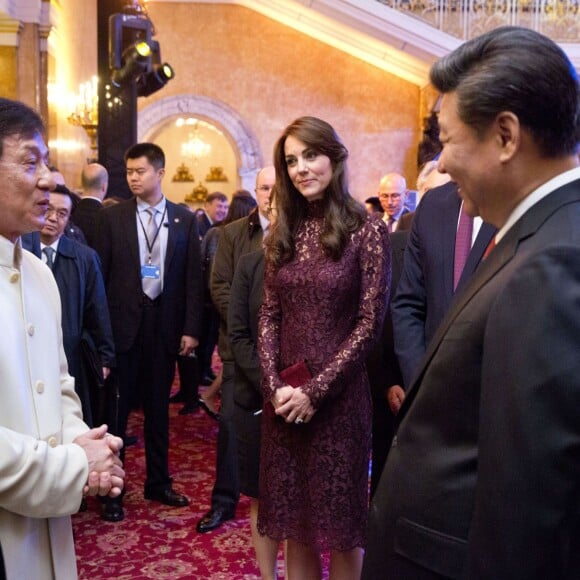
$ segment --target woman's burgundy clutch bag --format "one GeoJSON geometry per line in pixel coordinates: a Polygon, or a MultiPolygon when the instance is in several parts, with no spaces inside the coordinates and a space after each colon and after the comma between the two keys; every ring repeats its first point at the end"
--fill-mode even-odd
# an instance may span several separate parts
{"type": "Polygon", "coordinates": [[[313,377],[307,365],[306,361],[300,361],[280,371],[279,376],[285,383],[295,388],[304,384],[313,377]]]}

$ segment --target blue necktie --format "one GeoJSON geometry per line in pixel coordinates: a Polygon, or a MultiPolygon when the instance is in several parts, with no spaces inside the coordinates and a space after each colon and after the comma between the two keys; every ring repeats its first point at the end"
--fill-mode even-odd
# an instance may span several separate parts
{"type": "Polygon", "coordinates": [[[54,255],[55,251],[52,247],[48,246],[44,248],[43,248],[42,252],[45,254],[46,258],[46,263],[48,267],[52,270],[53,270],[54,264],[54,255]]]}

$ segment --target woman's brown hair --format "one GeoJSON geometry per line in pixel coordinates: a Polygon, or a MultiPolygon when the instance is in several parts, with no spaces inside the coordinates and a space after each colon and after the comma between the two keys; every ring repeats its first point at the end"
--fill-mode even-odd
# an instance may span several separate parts
{"type": "Polygon", "coordinates": [[[267,259],[277,268],[292,260],[295,249],[295,236],[308,211],[309,203],[294,186],[288,173],[284,148],[287,137],[291,135],[319,154],[327,156],[331,161],[333,172],[331,180],[324,194],[324,224],[320,237],[321,243],[327,256],[334,260],[339,260],[351,234],[359,229],[366,218],[366,212],[363,206],[350,195],[347,184],[346,163],[348,152],[331,125],[320,119],[309,116],[298,118],[285,129],[274,148],[274,163],[276,171],[275,199],[278,216],[273,230],[267,239],[265,251],[267,259]]]}

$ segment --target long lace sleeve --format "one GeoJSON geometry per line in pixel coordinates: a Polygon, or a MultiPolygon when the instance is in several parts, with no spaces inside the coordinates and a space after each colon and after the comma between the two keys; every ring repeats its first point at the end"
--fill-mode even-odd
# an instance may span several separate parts
{"type": "Polygon", "coordinates": [[[379,334],[386,310],[389,293],[391,269],[391,255],[387,228],[381,220],[371,218],[354,234],[340,261],[336,262],[324,257],[318,245],[320,223],[314,222],[306,225],[297,242],[297,260],[275,272],[267,265],[264,288],[264,298],[260,315],[259,350],[263,374],[263,392],[265,400],[269,400],[276,389],[284,385],[279,376],[280,370],[301,360],[307,360],[314,377],[301,387],[309,396],[314,406],[318,406],[328,397],[339,393],[353,373],[363,373],[366,354],[379,334]]]}
{"type": "Polygon", "coordinates": [[[327,398],[334,398],[347,382],[340,378],[349,376],[354,372],[362,372],[365,358],[379,335],[385,315],[389,297],[391,276],[391,251],[387,227],[381,219],[369,220],[357,234],[360,236],[357,266],[359,270],[361,279],[358,310],[354,327],[351,333],[340,345],[334,356],[327,360],[323,368],[309,382],[302,386],[302,390],[309,396],[314,407],[318,408],[327,398]]]}
{"type": "Polygon", "coordinates": [[[278,375],[280,354],[280,326],[281,314],[280,303],[274,283],[275,273],[271,265],[266,262],[264,278],[263,300],[259,313],[258,342],[258,351],[262,372],[262,388],[264,401],[269,401],[276,389],[283,384],[278,375]]]}

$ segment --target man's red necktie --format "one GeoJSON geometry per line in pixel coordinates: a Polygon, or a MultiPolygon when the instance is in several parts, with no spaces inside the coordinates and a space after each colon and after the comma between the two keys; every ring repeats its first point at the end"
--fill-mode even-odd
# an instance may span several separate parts
{"type": "Polygon", "coordinates": [[[456,235],[454,259],[454,274],[453,289],[455,290],[458,284],[466,262],[471,249],[473,229],[473,218],[468,215],[465,212],[462,205],[459,218],[459,222],[456,235]]]}

